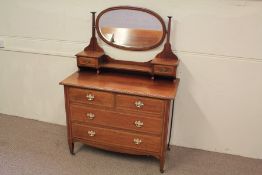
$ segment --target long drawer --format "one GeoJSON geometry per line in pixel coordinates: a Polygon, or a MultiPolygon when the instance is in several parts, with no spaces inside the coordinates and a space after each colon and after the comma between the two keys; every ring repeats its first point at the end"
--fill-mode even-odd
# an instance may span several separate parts
{"type": "Polygon", "coordinates": [[[160,135],[162,131],[162,119],[157,116],[151,115],[141,114],[125,114],[111,111],[107,111],[93,108],[89,107],[85,107],[81,106],[72,105],[70,106],[71,116],[71,121],[84,122],[94,124],[119,128],[137,131],[146,132],[147,132],[160,135]]]}
{"type": "Polygon", "coordinates": [[[98,106],[113,107],[114,105],[114,96],[112,93],[99,91],[96,90],[84,89],[70,87],[69,90],[69,97],[70,101],[82,103],[87,104],[100,105],[98,106]]]}
{"type": "Polygon", "coordinates": [[[88,141],[92,141],[105,144],[112,145],[119,145],[124,147],[153,152],[160,152],[160,149],[161,141],[160,137],[140,134],[136,134],[112,129],[108,129],[78,124],[73,123],[72,126],[72,135],[74,138],[78,138],[83,139],[88,141]]]}

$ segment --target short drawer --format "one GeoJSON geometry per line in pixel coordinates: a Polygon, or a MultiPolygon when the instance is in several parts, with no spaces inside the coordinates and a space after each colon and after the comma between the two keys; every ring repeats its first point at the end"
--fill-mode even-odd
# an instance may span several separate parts
{"type": "Polygon", "coordinates": [[[75,88],[71,87],[70,89],[69,87],[69,97],[70,101],[83,103],[88,104],[98,105],[108,107],[113,107],[114,105],[114,95],[111,93],[99,91],[87,89],[75,88]]]}
{"type": "Polygon", "coordinates": [[[149,112],[158,113],[162,113],[162,111],[164,108],[164,102],[163,100],[150,98],[144,97],[134,96],[126,95],[122,95],[118,94],[120,95],[116,95],[116,108],[121,109],[131,110],[149,112]]]}
{"type": "Polygon", "coordinates": [[[121,131],[110,129],[95,127],[86,125],[74,124],[73,122],[72,127],[72,134],[74,138],[78,138],[83,139],[88,141],[92,141],[109,145],[116,145],[124,147],[137,149],[140,150],[144,150],[152,152],[160,152],[161,138],[161,137],[138,134],[121,131]]]}
{"type": "Polygon", "coordinates": [[[95,67],[98,65],[98,61],[97,58],[82,57],[77,57],[77,62],[78,66],[95,67]]]}
{"type": "Polygon", "coordinates": [[[126,114],[110,111],[101,110],[87,107],[72,105],[70,106],[71,116],[71,121],[83,122],[91,124],[94,124],[106,126],[118,128],[131,130],[145,132],[156,134],[160,135],[162,131],[162,119],[158,118],[156,117],[158,116],[148,115],[144,115],[138,114],[134,115],[130,114],[126,114]]]}
{"type": "Polygon", "coordinates": [[[171,75],[171,76],[175,74],[175,70],[176,71],[174,66],[157,65],[154,65],[154,73],[156,74],[167,75],[171,75]]]}

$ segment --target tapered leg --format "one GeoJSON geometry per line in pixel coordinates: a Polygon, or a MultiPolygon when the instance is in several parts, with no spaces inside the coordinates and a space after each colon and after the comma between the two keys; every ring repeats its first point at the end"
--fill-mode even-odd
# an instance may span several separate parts
{"type": "Polygon", "coordinates": [[[68,141],[70,153],[73,155],[75,155],[74,150],[74,143],[72,141],[68,141]]]}
{"type": "Polygon", "coordinates": [[[170,148],[170,144],[168,144],[167,149],[168,151],[172,150],[170,148]]]}
{"type": "Polygon", "coordinates": [[[164,173],[164,169],[165,159],[164,157],[160,157],[160,172],[163,173],[164,173]]]}
{"type": "Polygon", "coordinates": [[[173,119],[174,114],[173,116],[174,112],[174,100],[172,100],[172,108],[171,121],[170,125],[169,136],[167,150],[170,151],[170,142],[172,134],[173,119]]]}

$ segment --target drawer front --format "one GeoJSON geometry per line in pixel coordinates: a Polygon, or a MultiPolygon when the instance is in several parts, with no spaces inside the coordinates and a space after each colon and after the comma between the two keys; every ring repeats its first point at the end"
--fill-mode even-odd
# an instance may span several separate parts
{"type": "Polygon", "coordinates": [[[144,97],[135,96],[123,95],[116,95],[116,107],[119,109],[123,109],[139,111],[149,112],[158,113],[162,113],[163,108],[164,106],[164,102],[163,100],[155,99],[144,97]]]}
{"type": "Polygon", "coordinates": [[[174,75],[175,73],[175,67],[171,66],[158,65],[154,65],[154,72],[155,74],[168,75],[174,75]]]}
{"type": "Polygon", "coordinates": [[[108,107],[113,107],[114,105],[114,95],[111,93],[99,91],[86,89],[74,88],[70,87],[72,88],[69,88],[69,97],[70,101],[83,103],[88,104],[98,105],[108,107]]]}
{"type": "Polygon", "coordinates": [[[125,147],[132,148],[140,150],[144,150],[152,152],[160,152],[161,139],[160,138],[162,137],[151,136],[139,134],[135,134],[116,130],[89,126],[77,124],[72,124],[72,131],[73,137],[96,142],[103,143],[109,145],[117,145],[125,147]]]}
{"type": "Polygon", "coordinates": [[[82,107],[74,105],[73,104],[70,108],[71,114],[71,121],[84,122],[92,124],[96,124],[106,126],[137,131],[146,132],[160,135],[162,131],[162,119],[155,117],[150,116],[152,115],[145,115],[137,114],[137,115],[117,113],[118,112],[107,111],[91,108],[82,107]]]}
{"type": "Polygon", "coordinates": [[[98,65],[98,61],[97,58],[93,58],[83,57],[77,57],[77,60],[78,66],[84,66],[91,67],[95,67],[98,65]]]}

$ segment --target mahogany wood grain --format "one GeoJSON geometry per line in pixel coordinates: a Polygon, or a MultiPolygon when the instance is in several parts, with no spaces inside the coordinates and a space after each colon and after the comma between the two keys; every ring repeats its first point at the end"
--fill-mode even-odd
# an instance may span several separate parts
{"type": "Polygon", "coordinates": [[[160,171],[163,172],[164,168],[165,157],[167,146],[167,135],[170,104],[171,99],[174,99],[177,90],[178,82],[159,80],[152,81],[145,77],[141,76],[110,73],[98,75],[92,72],[77,72],[61,83],[65,85],[66,110],[67,116],[68,142],[71,154],[74,154],[74,141],[80,141],[89,145],[108,150],[133,154],[150,155],[160,159],[160,171]],[[139,95],[134,91],[127,92],[122,90],[124,83],[130,90],[134,87],[144,87],[139,91],[147,89],[147,94],[139,95]],[[141,100],[144,104],[141,110],[132,109],[136,100],[141,100]],[[152,96],[152,93],[162,93],[163,89],[159,92],[163,83],[165,84],[165,92],[167,96],[152,96]],[[91,103],[86,99],[86,94],[93,94],[96,100],[91,103]],[[137,128],[133,123],[137,120],[144,123],[141,128],[137,128]],[[92,121],[87,118],[87,113],[93,113],[95,116],[92,121]],[[142,144],[134,144],[134,139],[141,139],[142,144]],[[91,137],[87,131],[95,131],[95,136],[91,137]],[[119,88],[112,90],[111,82],[119,88]],[[159,91],[154,91],[155,87],[159,91]],[[118,108],[119,105],[123,107],[118,108]]]}
{"type": "Polygon", "coordinates": [[[152,70],[150,62],[134,62],[130,61],[116,60],[107,56],[102,59],[101,58],[101,62],[100,67],[103,68],[108,68],[120,70],[126,70],[134,72],[145,72],[151,74],[152,70]]]}
{"type": "Polygon", "coordinates": [[[161,138],[156,136],[151,136],[142,134],[126,132],[112,129],[107,129],[98,127],[94,127],[89,125],[84,125],[73,123],[72,126],[72,131],[73,137],[80,138],[86,140],[90,140],[102,143],[106,143],[109,145],[120,145],[125,147],[138,149],[141,150],[147,150],[153,152],[157,152],[157,154],[160,150],[160,148],[161,138]],[[140,139],[141,143],[140,144],[136,144],[134,143],[134,139],[140,139]],[[91,131],[95,133],[92,137],[87,133],[91,131]]]}
{"type": "Polygon", "coordinates": [[[83,89],[70,87],[68,91],[68,97],[70,101],[77,102],[85,104],[89,104],[102,106],[109,107],[113,107],[114,103],[114,96],[112,93],[99,91],[87,89],[83,89]],[[87,96],[90,95],[93,97],[92,100],[88,100],[87,96]]]}
{"type": "Polygon", "coordinates": [[[172,66],[160,65],[155,65],[153,69],[154,69],[154,73],[158,75],[163,75],[172,76],[176,75],[176,68],[172,66]]]}
{"type": "Polygon", "coordinates": [[[177,56],[173,53],[172,48],[170,42],[171,25],[171,18],[173,17],[169,16],[168,15],[169,20],[168,22],[168,26],[167,37],[166,42],[164,46],[164,49],[159,54],[158,53],[156,57],[159,58],[170,59],[174,60],[178,60],[177,56]]]}
{"type": "Polygon", "coordinates": [[[95,35],[96,26],[95,21],[95,13],[97,12],[91,12],[92,14],[92,35],[89,45],[86,47],[85,47],[84,51],[87,52],[91,52],[96,51],[94,52],[102,53],[104,52],[102,48],[98,45],[96,36],[95,35]]]}
{"type": "Polygon", "coordinates": [[[123,95],[116,95],[116,108],[118,109],[133,110],[142,112],[146,112],[161,113],[164,106],[164,102],[163,100],[155,99],[144,97],[137,96],[123,95]],[[141,107],[137,107],[135,103],[137,102],[141,102],[143,104],[141,107]]]}
{"type": "Polygon", "coordinates": [[[145,66],[138,65],[132,64],[128,64],[118,63],[116,62],[114,63],[109,62],[107,63],[100,64],[102,65],[100,67],[104,68],[108,68],[122,70],[126,70],[136,72],[144,72],[151,73],[151,67],[145,65],[145,66]]]}
{"type": "MultiPolygon", "coordinates": [[[[89,45],[81,52],[76,55],[79,71],[74,73],[59,84],[64,85],[67,131],[68,142],[70,153],[74,155],[74,142],[78,141],[95,147],[118,152],[142,155],[152,155],[160,160],[160,172],[164,172],[164,168],[167,146],[167,140],[169,121],[169,116],[171,100],[175,99],[179,83],[179,79],[176,78],[176,71],[179,61],[173,52],[170,43],[171,17],[169,17],[168,28],[167,32],[165,26],[163,19],[157,14],[149,10],[135,7],[124,6],[109,8],[100,13],[95,24],[95,12],[92,12],[92,36],[89,45]],[[138,49],[134,46],[129,48],[129,50],[146,50],[154,48],[161,44],[167,34],[167,40],[162,51],[151,61],[142,63],[138,62],[116,60],[105,54],[102,48],[98,45],[94,30],[98,29],[99,18],[106,12],[117,9],[123,9],[136,10],[148,13],[156,17],[162,24],[164,34],[158,43],[151,47],[146,46],[142,48],[138,49]],[[160,78],[151,80],[155,75],[161,76],[160,78]],[[119,70],[129,71],[127,73],[119,73],[119,70]],[[141,128],[134,124],[137,120],[141,128]],[[90,71],[95,68],[97,72],[90,71]],[[171,76],[172,80],[166,78],[171,76]],[[147,75],[142,75],[142,73],[147,73],[147,75]],[[90,117],[91,112],[93,114],[91,118],[90,117]],[[104,69],[106,71],[99,71],[104,69]]],[[[128,42],[141,42],[138,38],[130,37],[128,42]]],[[[125,47],[117,46],[117,48],[126,49],[125,47]]],[[[102,34],[98,30],[99,37],[102,34]]],[[[108,44],[113,45],[110,41],[108,44]]],[[[130,31],[131,33],[137,31],[130,31]]]]}
{"type": "Polygon", "coordinates": [[[96,68],[98,65],[98,59],[93,58],[89,57],[77,57],[77,62],[78,66],[83,67],[81,66],[92,67],[96,68]]]}
{"type": "Polygon", "coordinates": [[[152,79],[154,79],[156,75],[171,77],[175,79],[177,66],[179,62],[177,56],[173,53],[170,42],[171,22],[171,18],[169,15],[168,28],[167,32],[163,19],[156,13],[150,10],[142,8],[127,6],[119,6],[117,7],[112,7],[104,10],[100,13],[95,22],[95,12],[92,12],[92,36],[89,45],[81,52],[76,55],[77,59],[77,64],[80,69],[87,68],[94,68],[97,70],[97,74],[101,72],[101,70],[105,69],[114,69],[121,70],[142,72],[150,74],[152,79]],[[159,34],[156,34],[156,31],[149,31],[137,29],[105,28],[99,28],[99,20],[105,13],[120,9],[133,10],[147,13],[158,19],[162,26],[162,37],[159,37],[159,34]],[[152,60],[148,62],[140,63],[128,61],[123,61],[112,59],[104,59],[106,56],[102,48],[98,45],[97,40],[95,34],[96,28],[100,38],[110,45],[121,49],[132,50],[147,50],[152,49],[159,46],[164,40],[166,33],[167,35],[167,39],[163,50],[152,60]],[[124,45],[118,45],[109,40],[104,37],[103,33],[112,33],[119,30],[123,30],[128,31],[125,38],[127,38],[125,43],[131,43],[132,47],[128,47],[124,45]],[[173,66],[174,73],[170,74],[164,73],[157,71],[157,65],[166,65],[173,66]],[[148,43],[153,41],[148,40],[149,36],[155,36],[152,40],[160,40],[154,44],[149,47],[148,43]],[[95,61],[89,60],[86,58],[94,58],[95,61]],[[146,43],[143,43],[143,38],[146,38],[146,43]],[[135,37],[134,34],[139,35],[139,37],[135,37]]]}
{"type": "Polygon", "coordinates": [[[148,78],[150,77],[131,74],[123,74],[110,72],[102,73],[98,75],[93,72],[81,71],[83,72],[76,72],[61,82],[59,84],[75,87],[85,88],[92,89],[100,90],[110,92],[116,92],[124,94],[128,94],[142,96],[155,98],[162,99],[174,99],[176,95],[177,89],[179,82],[179,78],[173,81],[161,79],[157,80],[152,80],[148,78]]]}
{"type": "Polygon", "coordinates": [[[75,56],[80,57],[84,57],[97,58],[102,57],[104,54],[104,52],[94,51],[89,51],[91,50],[87,51],[82,51],[76,54],[75,56]]]}
{"type": "Polygon", "coordinates": [[[152,115],[137,113],[135,114],[123,113],[112,111],[91,107],[86,107],[78,105],[72,105],[70,106],[71,116],[71,121],[74,122],[81,122],[90,125],[99,125],[103,127],[113,127],[118,129],[142,132],[159,135],[161,135],[162,131],[162,125],[163,123],[161,117],[160,119],[158,115],[152,115]],[[140,121],[144,124],[140,127],[137,127],[135,124],[136,121],[140,121]],[[90,114],[94,116],[90,118],[90,114]]]}
{"type": "Polygon", "coordinates": [[[71,121],[70,108],[68,94],[68,87],[66,86],[64,86],[64,91],[65,103],[66,115],[67,131],[67,136],[69,148],[70,153],[73,154],[74,154],[74,145],[72,135],[71,121]]]}
{"type": "Polygon", "coordinates": [[[161,65],[174,66],[178,66],[180,61],[175,59],[168,59],[156,57],[152,60],[151,59],[151,64],[161,65]]]}
{"type": "MultiPolygon", "coordinates": [[[[164,75],[171,76],[175,78],[176,78],[176,70],[179,62],[177,56],[173,53],[172,48],[170,42],[171,24],[171,16],[168,16],[169,20],[168,22],[168,26],[167,37],[166,42],[162,51],[156,55],[156,57],[151,61],[153,68],[154,66],[152,74],[155,75],[164,75]],[[158,68],[155,68],[159,65],[166,65],[173,66],[174,72],[173,74],[164,74],[158,71],[155,70],[158,68]],[[156,65],[157,63],[158,65],[156,65]]],[[[154,79],[154,76],[153,77],[154,79]]]]}
{"type": "Polygon", "coordinates": [[[127,147],[125,147],[121,145],[110,145],[107,143],[102,143],[90,140],[87,140],[79,138],[73,138],[73,141],[76,142],[80,142],[93,147],[101,149],[115,152],[128,154],[141,155],[153,156],[158,159],[160,159],[160,157],[159,153],[154,152],[147,150],[141,150],[133,148],[127,147]]]}
{"type": "Polygon", "coordinates": [[[164,113],[163,123],[162,130],[163,137],[160,139],[162,139],[161,141],[161,145],[160,162],[160,172],[163,173],[164,171],[165,160],[166,156],[167,146],[167,139],[169,123],[169,117],[171,100],[168,100],[166,104],[163,109],[164,113]]]}

